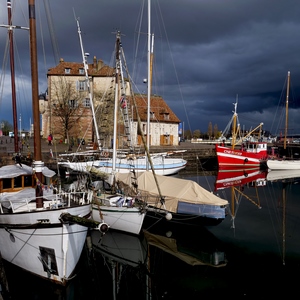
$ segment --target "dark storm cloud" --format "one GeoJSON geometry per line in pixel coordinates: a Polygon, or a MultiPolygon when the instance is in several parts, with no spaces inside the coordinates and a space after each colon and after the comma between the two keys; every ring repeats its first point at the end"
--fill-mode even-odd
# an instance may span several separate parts
{"type": "MultiPolygon", "coordinates": [[[[161,94],[180,119],[186,123],[185,129],[207,131],[209,121],[218,125],[219,130],[223,130],[231,118],[234,103],[238,96],[238,112],[241,125],[252,128],[263,122],[267,130],[276,131],[274,119],[280,99],[284,102],[287,71],[291,71],[291,86],[290,99],[291,103],[290,122],[297,121],[300,92],[300,74],[299,70],[300,60],[299,18],[300,2],[291,0],[226,0],[151,0],[152,22],[151,30],[155,35],[153,93],[161,94]]],[[[46,75],[47,69],[56,65],[58,59],[62,57],[66,61],[82,61],[74,13],[79,18],[85,51],[90,53],[90,59],[95,56],[111,66],[115,36],[111,33],[118,29],[123,33],[122,41],[128,65],[139,90],[145,93],[146,87],[142,80],[147,76],[146,64],[147,52],[147,0],[105,0],[101,1],[91,0],[65,0],[36,2],[38,21],[38,37],[43,33],[43,43],[39,37],[41,91],[46,88],[46,75]],[[54,30],[50,33],[43,3],[49,4],[54,30]],[[142,32],[138,52],[138,63],[134,63],[137,44],[138,31],[142,32]],[[143,17],[140,23],[142,11],[143,17]]],[[[27,16],[27,1],[15,1],[15,19],[21,26],[25,21],[24,16],[27,16]],[[17,6],[23,6],[23,13],[17,14],[17,6]]],[[[20,51],[27,48],[26,36],[18,33],[18,40],[24,45],[18,47],[21,61],[25,61],[24,73],[29,72],[28,51],[20,51]]],[[[0,12],[0,23],[7,23],[6,6],[4,0],[0,12]]],[[[3,28],[0,32],[0,45],[2,51],[7,33],[3,28]]],[[[297,122],[292,127],[300,133],[297,122]]]]}

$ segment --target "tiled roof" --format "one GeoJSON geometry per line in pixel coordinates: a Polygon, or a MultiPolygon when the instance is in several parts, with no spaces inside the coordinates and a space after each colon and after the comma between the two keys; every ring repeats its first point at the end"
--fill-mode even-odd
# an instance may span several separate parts
{"type": "MultiPolygon", "coordinates": [[[[48,69],[47,75],[55,75],[76,76],[83,75],[85,74],[80,74],[80,69],[84,69],[84,67],[83,63],[73,62],[66,62],[62,59],[60,59],[60,61],[58,65],[52,68],[48,69]],[[67,69],[71,70],[70,71],[69,73],[65,73],[66,68],[67,69]]],[[[109,77],[113,76],[114,72],[114,68],[108,66],[104,64],[102,60],[97,60],[95,56],[93,59],[93,63],[89,64],[88,65],[88,75],[91,76],[105,76],[109,77]]]]}
{"type": "MultiPolygon", "coordinates": [[[[155,120],[159,122],[172,123],[180,123],[180,120],[170,108],[168,105],[161,96],[151,96],[150,105],[150,110],[153,115],[154,112],[154,118],[151,118],[151,122],[155,120]]],[[[147,95],[136,95],[135,98],[136,103],[138,111],[140,118],[143,122],[147,121],[147,110],[148,106],[147,101],[147,95]]],[[[137,120],[136,110],[137,109],[133,108],[133,113],[134,115],[132,119],[137,120]]],[[[132,102],[132,106],[134,107],[132,102]]]]}

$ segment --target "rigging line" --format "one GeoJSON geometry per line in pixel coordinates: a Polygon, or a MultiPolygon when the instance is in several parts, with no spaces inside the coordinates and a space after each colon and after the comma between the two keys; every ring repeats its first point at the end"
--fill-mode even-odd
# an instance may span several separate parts
{"type": "Polygon", "coordinates": [[[42,20],[40,6],[39,6],[37,10],[38,12],[39,17],[39,21],[40,25],[39,25],[41,37],[42,48],[43,50],[44,66],[44,74],[47,74],[47,69],[46,58],[45,49],[44,38],[43,31],[42,20]]]}
{"type": "Polygon", "coordinates": [[[184,109],[185,114],[187,121],[190,132],[191,130],[191,125],[188,117],[187,110],[183,97],[183,95],[180,83],[179,84],[179,79],[177,71],[175,65],[174,58],[172,54],[170,45],[165,25],[163,21],[162,14],[159,4],[158,5],[159,10],[161,17],[162,23],[166,38],[168,47],[170,51],[170,55],[172,63],[173,63],[174,71],[178,86],[179,86],[179,91],[181,98],[184,109]]]}
{"type": "Polygon", "coordinates": [[[135,43],[135,39],[134,37],[134,42],[133,49],[135,49],[133,60],[133,68],[132,75],[133,79],[135,77],[136,67],[137,59],[137,55],[139,47],[140,39],[140,35],[142,23],[143,17],[143,13],[145,5],[145,0],[143,0],[141,5],[140,12],[140,19],[138,28],[137,33],[138,31],[137,40],[135,43]]]}
{"type": "Polygon", "coordinates": [[[1,91],[0,92],[0,106],[2,105],[3,95],[5,83],[5,78],[6,70],[8,62],[8,55],[9,43],[8,36],[7,34],[6,44],[4,53],[4,57],[2,65],[2,70],[0,80],[1,91]]]}
{"type": "Polygon", "coordinates": [[[46,15],[49,31],[51,40],[51,44],[52,46],[54,59],[56,63],[59,62],[59,49],[57,40],[55,36],[54,26],[53,25],[53,20],[50,5],[48,0],[44,0],[44,4],[46,15]]]}

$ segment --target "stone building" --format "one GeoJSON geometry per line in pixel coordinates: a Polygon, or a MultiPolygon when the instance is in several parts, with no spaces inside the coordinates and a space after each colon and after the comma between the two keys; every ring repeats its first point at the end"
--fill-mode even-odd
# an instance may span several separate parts
{"type": "MultiPolygon", "coordinates": [[[[115,91],[115,70],[94,57],[92,63],[88,65],[88,71],[90,90],[88,90],[85,78],[84,63],[65,62],[62,58],[58,65],[48,70],[47,74],[48,86],[47,93],[40,98],[40,111],[42,115],[42,133],[45,138],[51,133],[56,140],[72,143],[84,138],[86,142],[96,142],[90,99],[89,96],[91,94],[93,100],[100,138],[102,146],[110,148],[113,133],[112,129],[115,91]]],[[[137,111],[141,120],[141,130],[147,135],[147,95],[135,95],[137,109],[134,108],[128,80],[124,80],[120,85],[121,92],[119,97],[120,103],[118,134],[118,143],[119,147],[138,146],[142,144],[141,133],[138,129],[137,116],[137,111]]],[[[160,96],[152,96],[150,106],[150,145],[178,145],[178,126],[180,121],[167,104],[160,96]]]]}

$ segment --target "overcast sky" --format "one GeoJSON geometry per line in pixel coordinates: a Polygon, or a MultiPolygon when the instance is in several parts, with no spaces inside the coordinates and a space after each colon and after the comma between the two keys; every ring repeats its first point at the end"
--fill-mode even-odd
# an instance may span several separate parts
{"type": "MultiPolygon", "coordinates": [[[[286,99],[286,86],[287,72],[291,71],[291,85],[289,99],[289,134],[300,133],[299,116],[300,76],[300,1],[289,0],[151,0],[151,32],[155,35],[154,50],[153,93],[161,95],[184,124],[184,129],[207,131],[209,122],[217,125],[219,130],[224,130],[232,115],[233,106],[238,94],[238,113],[241,126],[246,128],[255,127],[260,123],[264,122],[264,129],[276,134],[283,130],[285,122],[280,122],[286,99]]],[[[123,33],[122,42],[128,66],[137,86],[142,93],[147,91],[143,79],[147,77],[147,34],[148,30],[147,9],[147,0],[45,0],[36,2],[39,62],[40,93],[46,90],[46,71],[56,65],[60,56],[66,61],[81,62],[82,60],[74,12],[79,19],[85,51],[90,53],[89,62],[95,56],[111,66],[115,40],[114,30],[119,30],[123,33]],[[45,2],[49,7],[49,15],[45,15],[45,2]],[[52,24],[50,32],[48,19],[52,24]]],[[[21,117],[22,128],[28,128],[31,116],[30,79],[28,45],[28,32],[20,30],[14,30],[16,75],[22,88],[18,87],[18,113],[21,117]]],[[[0,120],[7,120],[11,114],[9,72],[9,64],[7,63],[4,90],[1,85],[0,120]]],[[[15,25],[28,26],[28,15],[27,0],[12,0],[13,8],[13,21],[15,25]]],[[[0,24],[7,24],[6,0],[0,0],[0,24]]],[[[0,27],[0,52],[4,58],[7,30],[0,27]]]]}

